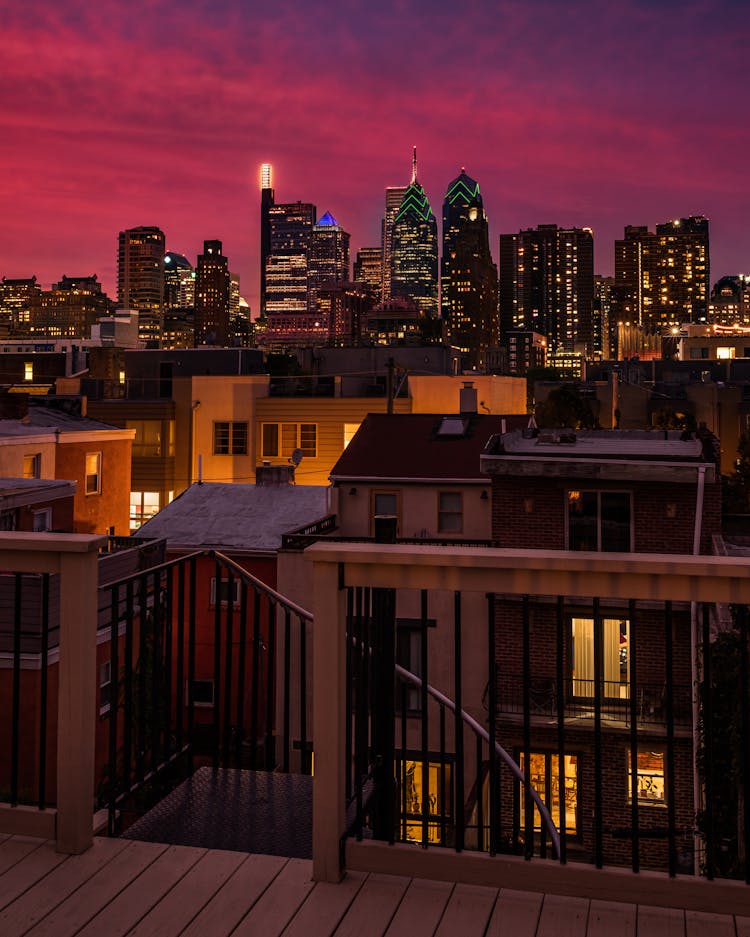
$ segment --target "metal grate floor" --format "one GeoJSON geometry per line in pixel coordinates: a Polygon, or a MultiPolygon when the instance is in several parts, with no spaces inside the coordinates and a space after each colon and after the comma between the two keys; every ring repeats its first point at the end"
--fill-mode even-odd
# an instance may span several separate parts
{"type": "Polygon", "coordinates": [[[308,859],[312,857],[312,778],[308,776],[244,770],[203,767],[121,834],[126,839],[308,859]]]}

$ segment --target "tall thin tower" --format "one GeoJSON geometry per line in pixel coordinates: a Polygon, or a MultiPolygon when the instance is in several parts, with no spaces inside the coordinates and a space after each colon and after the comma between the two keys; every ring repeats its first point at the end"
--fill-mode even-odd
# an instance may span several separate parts
{"type": "Polygon", "coordinates": [[[260,180],[261,190],[261,218],[260,241],[260,315],[265,318],[266,312],[266,265],[268,254],[270,253],[271,229],[269,214],[271,208],[274,204],[274,190],[272,186],[272,164],[264,163],[261,167],[261,176],[260,180]]]}

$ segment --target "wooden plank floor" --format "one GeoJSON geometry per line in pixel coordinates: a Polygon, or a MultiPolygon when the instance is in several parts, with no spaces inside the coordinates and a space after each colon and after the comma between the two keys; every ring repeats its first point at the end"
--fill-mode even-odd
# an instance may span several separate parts
{"type": "Polygon", "coordinates": [[[312,883],[309,860],[119,840],[97,839],[93,848],[79,857],[58,856],[51,842],[19,836],[0,837],[0,936],[69,937],[152,937],[254,935],[266,937],[447,937],[662,937],[742,937],[750,934],[750,919],[529,893],[376,874],[352,873],[339,885],[312,883]]]}

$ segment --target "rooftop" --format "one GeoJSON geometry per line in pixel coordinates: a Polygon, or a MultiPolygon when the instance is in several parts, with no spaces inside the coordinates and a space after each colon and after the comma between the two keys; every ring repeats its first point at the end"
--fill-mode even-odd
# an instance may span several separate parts
{"type": "Polygon", "coordinates": [[[502,430],[503,424],[512,427],[527,425],[528,417],[478,414],[444,416],[440,414],[369,414],[331,472],[332,481],[357,478],[426,480],[437,479],[484,480],[480,467],[480,456],[491,437],[502,430]]]}
{"type": "Polygon", "coordinates": [[[222,483],[196,483],[187,489],[140,528],[133,536],[148,538],[165,538],[170,548],[190,548],[211,547],[225,551],[262,552],[277,552],[281,547],[282,534],[323,517],[327,512],[327,487],[287,485],[280,487],[222,483]]]}

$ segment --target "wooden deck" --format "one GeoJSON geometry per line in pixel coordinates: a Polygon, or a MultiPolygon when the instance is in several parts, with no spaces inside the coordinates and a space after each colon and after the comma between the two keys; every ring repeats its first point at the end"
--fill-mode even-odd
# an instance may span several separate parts
{"type": "Polygon", "coordinates": [[[750,937],[750,918],[679,911],[398,877],[392,875],[352,873],[339,885],[313,883],[309,860],[121,840],[97,839],[92,850],[75,857],[56,854],[52,843],[40,839],[0,834],[0,933],[1,937],[86,935],[146,937],[245,935],[263,937],[383,937],[617,937],[750,937]]]}

